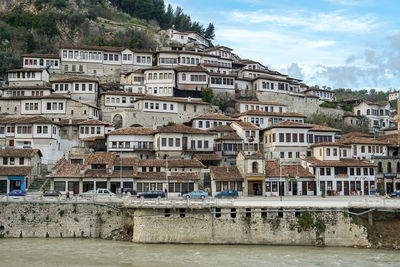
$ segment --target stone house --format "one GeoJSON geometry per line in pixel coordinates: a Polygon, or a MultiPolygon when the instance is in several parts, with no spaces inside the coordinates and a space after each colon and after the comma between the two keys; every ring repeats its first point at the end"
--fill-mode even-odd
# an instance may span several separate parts
{"type": "Polygon", "coordinates": [[[263,155],[260,151],[254,152],[248,152],[240,151],[237,156],[236,165],[240,173],[244,179],[243,186],[243,196],[260,196],[265,195],[265,185],[264,187],[265,179],[265,160],[263,155]]]}
{"type": "Polygon", "coordinates": [[[315,175],[306,170],[304,167],[299,164],[294,165],[292,164],[281,164],[281,162],[277,160],[268,160],[265,162],[266,166],[265,194],[265,196],[280,196],[309,195],[316,195],[316,188],[315,175]]]}
{"type": "Polygon", "coordinates": [[[243,151],[258,151],[263,149],[261,148],[260,147],[260,134],[259,132],[260,128],[250,122],[236,121],[230,124],[230,125],[235,131],[238,136],[243,139],[243,151]]]}
{"type": "Polygon", "coordinates": [[[72,99],[95,106],[98,106],[99,102],[99,92],[100,92],[98,80],[85,78],[81,77],[63,77],[65,78],[51,80],[52,87],[55,94],[60,94],[70,96],[72,99]]]}
{"type": "Polygon", "coordinates": [[[178,124],[175,125],[163,127],[156,130],[154,136],[154,146],[157,158],[163,158],[167,157],[174,158],[192,158],[193,155],[197,153],[212,153],[214,150],[214,133],[209,131],[202,130],[178,124]]]}
{"type": "Polygon", "coordinates": [[[17,148],[6,147],[5,149],[4,147],[0,149],[0,194],[6,194],[13,190],[26,190],[30,185],[41,173],[41,159],[42,155],[39,149],[17,148]]]}
{"type": "Polygon", "coordinates": [[[106,134],[107,138],[107,151],[116,153],[122,157],[136,157],[142,159],[150,159],[155,157],[154,136],[155,130],[151,128],[133,127],[131,128],[121,128],[110,132],[106,134]]]}
{"type": "Polygon", "coordinates": [[[302,166],[315,175],[317,191],[317,195],[321,195],[324,189],[327,195],[369,195],[375,193],[376,179],[376,164],[370,161],[355,159],[351,158],[350,149],[348,146],[338,143],[321,143],[312,146],[313,152],[312,151],[313,157],[302,158],[301,162],[302,166]]]}
{"type": "Polygon", "coordinates": [[[362,100],[364,101],[358,101],[353,105],[353,109],[354,113],[358,116],[363,115],[369,119],[370,123],[370,127],[372,131],[379,131],[383,128],[390,127],[389,118],[390,104],[387,102],[376,103],[368,101],[362,100]]]}
{"type": "Polygon", "coordinates": [[[244,180],[242,175],[236,166],[225,167],[209,166],[211,181],[211,196],[215,196],[216,193],[226,190],[234,190],[238,191],[240,197],[243,195],[243,182],[244,180]]]}
{"type": "Polygon", "coordinates": [[[50,75],[47,69],[43,68],[24,68],[20,69],[12,69],[7,71],[8,78],[8,82],[9,86],[45,86],[49,83],[49,79],[50,75]]]}
{"type": "Polygon", "coordinates": [[[61,126],[60,124],[42,116],[33,116],[35,117],[21,118],[4,118],[0,119],[0,144],[3,146],[7,146],[17,148],[29,148],[41,150],[42,159],[42,163],[52,165],[63,155],[64,151],[61,150],[61,126]]]}
{"type": "Polygon", "coordinates": [[[286,113],[287,111],[287,107],[286,105],[275,102],[269,102],[250,100],[235,100],[235,109],[237,113],[242,113],[251,110],[263,111],[268,112],[275,112],[286,113]]]}
{"type": "Polygon", "coordinates": [[[41,69],[39,68],[44,68],[49,69],[47,70],[53,74],[62,72],[61,71],[61,65],[60,56],[57,54],[23,54],[22,57],[23,64],[23,68],[36,68],[41,69]]]}
{"type": "Polygon", "coordinates": [[[199,129],[206,130],[217,127],[218,126],[228,125],[232,122],[237,120],[237,119],[218,113],[211,113],[209,114],[203,114],[198,116],[194,118],[190,121],[191,127],[199,129]]]}

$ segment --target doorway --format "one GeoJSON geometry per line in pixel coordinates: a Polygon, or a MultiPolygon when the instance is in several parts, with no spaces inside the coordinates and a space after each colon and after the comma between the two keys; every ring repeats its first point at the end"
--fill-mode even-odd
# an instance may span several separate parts
{"type": "Polygon", "coordinates": [[[348,181],[344,181],[344,195],[348,196],[349,194],[349,182],[348,181]]]}
{"type": "Polygon", "coordinates": [[[262,182],[249,182],[248,185],[248,195],[251,196],[258,196],[262,195],[262,182]]]}
{"type": "Polygon", "coordinates": [[[297,190],[298,191],[297,187],[297,185],[298,187],[297,182],[291,182],[292,184],[292,195],[296,195],[298,194],[297,190]]]}
{"type": "Polygon", "coordinates": [[[302,195],[307,195],[307,182],[302,182],[302,195]]]}

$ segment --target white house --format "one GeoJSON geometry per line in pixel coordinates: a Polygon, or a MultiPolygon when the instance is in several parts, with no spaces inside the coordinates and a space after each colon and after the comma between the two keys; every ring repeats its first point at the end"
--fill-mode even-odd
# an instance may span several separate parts
{"type": "Polygon", "coordinates": [[[41,69],[45,68],[49,70],[49,72],[54,73],[60,73],[61,71],[61,63],[60,58],[58,54],[24,54],[22,55],[23,61],[23,68],[37,68],[41,69]]]}
{"type": "Polygon", "coordinates": [[[39,68],[23,68],[21,69],[16,69],[8,70],[7,72],[8,76],[8,80],[9,86],[45,86],[48,84],[50,75],[48,70],[47,69],[39,68]]]}

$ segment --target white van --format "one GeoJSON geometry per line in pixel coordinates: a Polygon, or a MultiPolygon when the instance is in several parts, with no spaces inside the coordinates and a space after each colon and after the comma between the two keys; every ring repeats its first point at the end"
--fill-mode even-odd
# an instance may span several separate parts
{"type": "Polygon", "coordinates": [[[109,190],[105,188],[106,189],[97,189],[97,192],[95,192],[99,195],[116,195],[109,190]]]}

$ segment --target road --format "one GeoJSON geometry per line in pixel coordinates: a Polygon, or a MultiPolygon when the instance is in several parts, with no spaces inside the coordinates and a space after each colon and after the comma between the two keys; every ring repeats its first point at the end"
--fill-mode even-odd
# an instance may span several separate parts
{"type": "Polygon", "coordinates": [[[275,197],[243,197],[236,199],[222,199],[208,198],[203,200],[185,199],[180,198],[172,199],[140,199],[130,196],[102,196],[74,197],[66,200],[65,196],[60,197],[44,197],[39,194],[29,194],[24,197],[8,197],[6,196],[0,197],[0,202],[42,202],[83,203],[100,203],[135,208],[143,207],[154,208],[191,208],[195,209],[208,207],[255,208],[265,208],[274,209],[282,208],[291,209],[289,208],[298,209],[312,208],[319,209],[336,209],[359,208],[390,209],[400,209],[400,199],[387,199],[383,197],[369,196],[337,196],[324,198],[317,196],[297,196],[275,197]]]}

